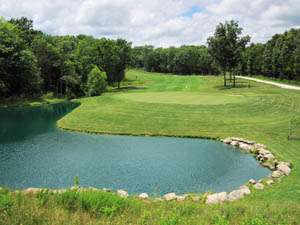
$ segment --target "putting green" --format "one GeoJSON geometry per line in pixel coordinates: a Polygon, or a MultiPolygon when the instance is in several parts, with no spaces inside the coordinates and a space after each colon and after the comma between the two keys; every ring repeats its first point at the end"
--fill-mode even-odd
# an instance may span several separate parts
{"type": "Polygon", "coordinates": [[[203,93],[191,92],[146,92],[134,93],[126,93],[115,95],[115,97],[133,101],[148,103],[154,103],[173,104],[196,105],[217,105],[235,103],[241,103],[249,100],[253,97],[247,97],[243,95],[225,94],[220,93],[220,94],[203,93]]]}

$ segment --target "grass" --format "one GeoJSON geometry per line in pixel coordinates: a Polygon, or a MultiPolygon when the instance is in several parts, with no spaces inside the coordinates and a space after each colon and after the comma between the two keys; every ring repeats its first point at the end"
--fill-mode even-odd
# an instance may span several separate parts
{"type": "Polygon", "coordinates": [[[34,107],[35,106],[39,106],[45,104],[53,104],[62,102],[67,100],[64,98],[58,98],[54,97],[52,93],[48,93],[40,97],[30,98],[12,97],[13,98],[4,99],[0,100],[0,107],[6,107],[17,106],[21,107],[28,106],[34,107]]]}
{"type": "Polygon", "coordinates": [[[267,145],[277,157],[293,163],[293,170],[291,174],[280,182],[262,191],[253,190],[251,195],[240,201],[221,205],[208,206],[200,202],[187,201],[182,203],[149,201],[145,202],[136,201],[133,197],[125,200],[118,197],[111,193],[91,194],[87,196],[82,193],[69,195],[66,201],[57,200],[64,198],[59,195],[50,195],[47,201],[41,205],[38,196],[24,196],[9,192],[5,194],[2,207],[0,203],[0,224],[140,224],[159,224],[163,225],[190,224],[251,224],[255,225],[276,224],[299,224],[300,218],[300,139],[287,140],[289,129],[289,121],[293,116],[299,119],[300,105],[300,92],[296,91],[280,89],[272,86],[253,82],[250,87],[242,87],[231,89],[222,87],[222,77],[164,75],[156,73],[147,73],[142,71],[130,70],[127,74],[127,79],[121,90],[113,89],[101,97],[85,98],[77,100],[81,105],[58,122],[58,126],[71,130],[100,133],[143,135],[160,135],[190,137],[224,138],[230,136],[237,136],[258,141],[267,145]]]}

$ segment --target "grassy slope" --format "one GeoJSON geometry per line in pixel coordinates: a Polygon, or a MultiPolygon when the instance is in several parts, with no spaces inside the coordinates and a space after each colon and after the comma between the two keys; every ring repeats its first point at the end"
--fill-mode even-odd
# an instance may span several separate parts
{"type": "MultiPolygon", "coordinates": [[[[61,127],[74,130],[104,133],[146,135],[164,135],[206,137],[221,138],[231,136],[237,136],[255,140],[268,145],[279,158],[293,162],[294,168],[292,174],[281,182],[262,191],[255,191],[248,197],[240,201],[216,206],[207,206],[203,204],[191,202],[179,203],[137,203],[116,214],[112,217],[103,216],[96,217],[80,208],[73,213],[65,207],[61,207],[51,204],[40,210],[35,198],[27,198],[23,206],[28,208],[32,217],[25,221],[31,222],[36,218],[42,217],[51,221],[51,217],[60,218],[60,223],[67,223],[132,224],[267,224],[299,224],[300,218],[300,140],[287,141],[289,119],[296,114],[292,107],[294,101],[296,110],[300,111],[300,92],[281,89],[267,85],[257,83],[253,83],[251,88],[223,89],[222,84],[222,78],[215,77],[181,76],[153,74],[137,71],[129,71],[127,75],[128,79],[127,83],[128,87],[120,91],[111,92],[99,97],[79,99],[82,105],[57,123],[61,127]]],[[[14,210],[15,218],[25,219],[19,207],[14,210]]]]}

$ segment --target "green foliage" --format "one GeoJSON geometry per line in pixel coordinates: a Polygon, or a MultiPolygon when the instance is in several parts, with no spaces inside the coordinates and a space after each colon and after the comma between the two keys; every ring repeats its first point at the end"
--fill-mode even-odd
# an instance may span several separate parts
{"type": "Polygon", "coordinates": [[[87,192],[82,192],[80,195],[80,200],[82,209],[93,212],[97,215],[113,216],[116,212],[118,212],[122,210],[125,210],[128,205],[128,201],[125,200],[113,193],[95,192],[85,191],[87,192]]]}
{"type": "Polygon", "coordinates": [[[106,73],[102,71],[96,66],[94,66],[94,67],[90,72],[88,75],[86,96],[87,95],[90,96],[94,96],[101,95],[105,90],[107,85],[106,80],[106,73]]]}
{"type": "Polygon", "coordinates": [[[13,205],[13,201],[9,194],[10,193],[1,192],[0,195],[0,215],[2,210],[2,212],[10,213],[11,210],[13,205]]]}
{"type": "Polygon", "coordinates": [[[223,216],[218,216],[220,215],[216,216],[213,218],[212,224],[215,225],[230,225],[230,222],[223,216]]]}
{"type": "Polygon", "coordinates": [[[81,210],[87,211],[92,213],[97,216],[101,216],[103,215],[109,217],[113,216],[117,213],[123,211],[129,207],[135,207],[135,203],[132,201],[124,199],[120,197],[114,193],[109,193],[97,191],[80,191],[82,192],[72,190],[68,190],[68,191],[59,195],[55,196],[57,203],[67,209],[72,211],[81,210]]]}
{"type": "Polygon", "coordinates": [[[242,225],[271,225],[266,219],[258,217],[253,217],[255,218],[248,218],[243,221],[242,225]]]}
{"type": "Polygon", "coordinates": [[[120,83],[125,77],[125,70],[130,61],[130,56],[131,44],[124,40],[120,39],[114,40],[102,39],[97,42],[97,46],[100,62],[99,64],[95,64],[97,65],[105,71],[107,76],[107,80],[109,84],[112,84],[117,82],[119,87],[120,87],[120,83]]]}
{"type": "Polygon", "coordinates": [[[56,199],[55,199],[57,203],[67,209],[67,210],[74,211],[79,208],[80,204],[79,195],[76,191],[69,190],[61,194],[56,196],[56,199]]]}
{"type": "Polygon", "coordinates": [[[161,218],[160,221],[160,223],[158,224],[163,225],[180,225],[181,223],[180,217],[178,215],[174,214],[173,214],[170,216],[161,218]]]}
{"type": "Polygon", "coordinates": [[[300,29],[291,29],[291,30],[282,34],[277,34],[272,37],[266,44],[253,44],[246,48],[245,52],[243,54],[243,59],[240,66],[240,73],[250,75],[263,75],[267,77],[271,77],[275,78],[291,80],[300,80],[300,29]]]}
{"type": "MultiPolygon", "coordinates": [[[[97,39],[90,36],[81,35],[77,36],[52,36],[33,29],[33,21],[24,17],[12,19],[8,22],[1,18],[0,25],[0,96],[5,98],[13,96],[23,96],[42,95],[43,93],[52,92],[57,96],[65,96],[69,98],[74,98],[84,96],[88,80],[88,75],[95,65],[104,70],[107,75],[106,79],[109,84],[120,83],[125,77],[125,70],[130,60],[131,43],[121,39],[115,40],[101,39],[97,39]]],[[[97,95],[103,92],[105,84],[102,78],[96,80],[101,81],[100,87],[91,87],[96,89],[91,91],[87,94],[97,95]]],[[[93,86],[90,81],[89,85],[93,86]]]]}
{"type": "Polygon", "coordinates": [[[49,200],[51,195],[52,195],[50,191],[48,189],[44,189],[46,190],[43,190],[37,194],[37,198],[40,205],[41,206],[46,206],[46,204],[47,204],[49,200]]]}
{"type": "Polygon", "coordinates": [[[31,49],[27,46],[24,40],[22,39],[20,30],[14,25],[0,18],[0,84],[3,88],[1,91],[4,97],[12,96],[14,95],[19,96],[24,94],[27,95],[31,95],[36,94],[39,90],[39,81],[40,83],[39,73],[37,65],[37,60],[31,49]]]}
{"type": "Polygon", "coordinates": [[[213,60],[205,46],[184,46],[177,48],[172,47],[168,48],[159,48],[155,49],[151,46],[146,46],[142,47],[136,47],[132,49],[131,63],[132,67],[141,68],[145,68],[146,71],[155,72],[171,73],[187,75],[196,74],[217,74],[218,70],[214,64],[213,60]]]}
{"type": "Polygon", "coordinates": [[[208,38],[207,43],[208,41],[208,50],[223,72],[232,72],[238,66],[241,61],[242,54],[247,44],[250,40],[250,36],[241,37],[242,32],[242,28],[239,27],[238,22],[234,21],[226,21],[225,24],[221,23],[217,26],[213,37],[208,38]]]}

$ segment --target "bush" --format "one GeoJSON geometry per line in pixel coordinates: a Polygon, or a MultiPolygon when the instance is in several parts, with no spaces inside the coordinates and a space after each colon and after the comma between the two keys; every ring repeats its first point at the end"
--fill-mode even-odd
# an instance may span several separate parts
{"type": "Polygon", "coordinates": [[[86,191],[88,192],[84,192],[80,193],[80,197],[81,205],[82,209],[93,212],[97,215],[101,215],[102,214],[106,216],[112,216],[117,212],[123,211],[128,205],[128,204],[127,200],[121,198],[115,194],[113,193],[96,192],[92,191],[86,191]]]}
{"type": "Polygon", "coordinates": [[[101,95],[105,90],[107,85],[106,80],[106,73],[102,71],[96,66],[94,66],[94,67],[88,75],[87,88],[86,95],[89,96],[94,96],[101,95]]]}

